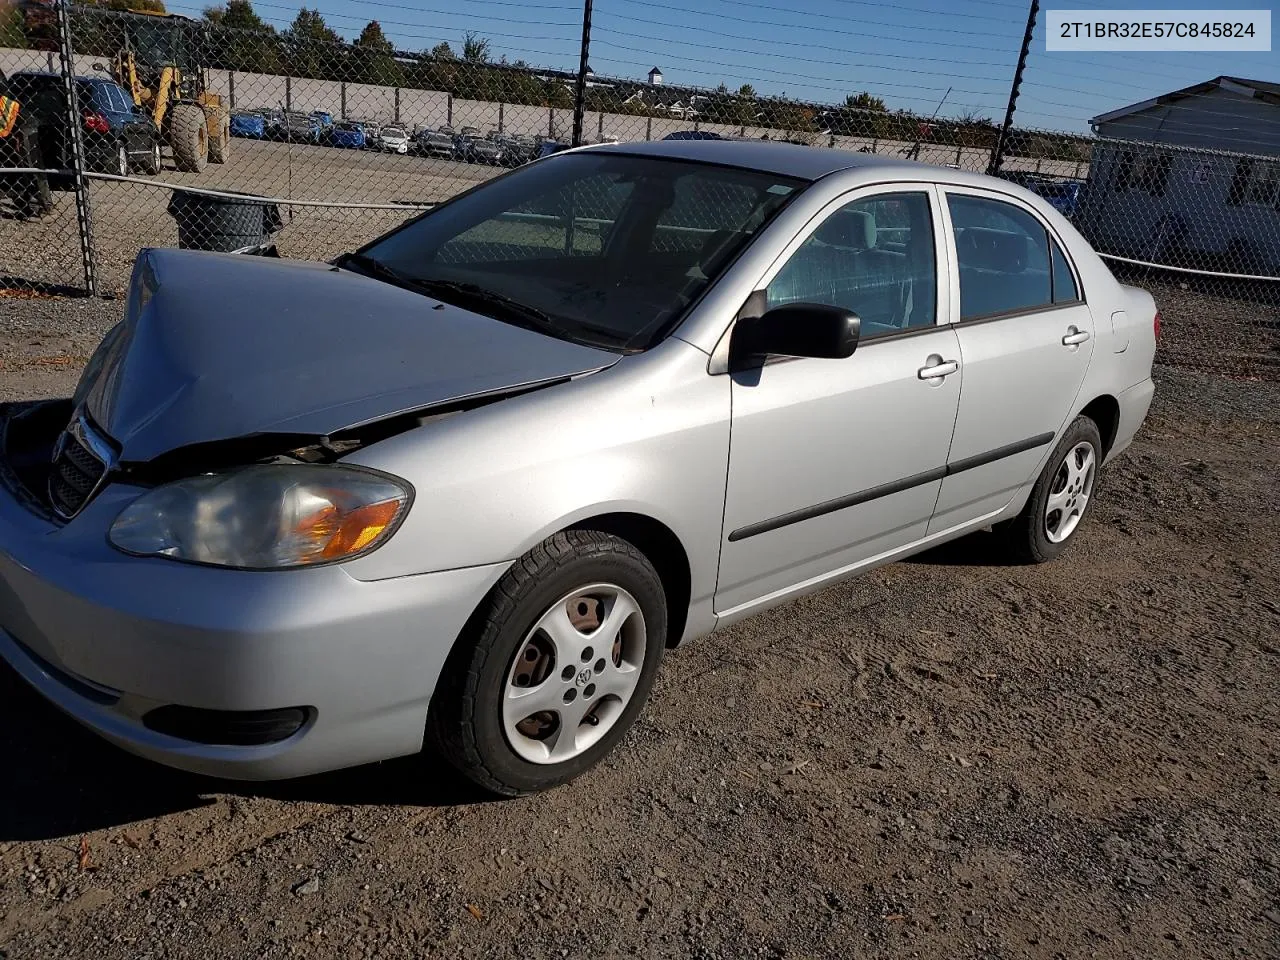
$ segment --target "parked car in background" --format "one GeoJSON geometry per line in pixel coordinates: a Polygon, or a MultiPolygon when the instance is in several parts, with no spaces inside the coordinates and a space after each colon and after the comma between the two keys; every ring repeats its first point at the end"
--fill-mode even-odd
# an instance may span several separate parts
{"type": "MultiPolygon", "coordinates": [[[[61,710],[130,752],[201,773],[247,780],[293,777],[416,753],[425,745],[485,789],[509,797],[569,782],[608,755],[642,711],[666,650],[841,580],[989,527],[995,532],[981,548],[1023,563],[1055,560],[1085,529],[1104,466],[1129,446],[1149,411],[1159,315],[1150,293],[1120,283],[1069,222],[1042,198],[1003,180],[863,154],[760,143],[666,141],[572,150],[483,183],[329,264],[158,248],[139,253],[124,317],[95,351],[72,398],[0,406],[0,658],[61,710]]],[[[1060,576],[1081,588],[1108,573],[1066,568],[1060,576]]],[[[945,611],[918,609],[918,626],[950,622],[945,611]]],[[[424,761],[419,782],[436,782],[440,770],[424,761]]]]}
{"type": "Polygon", "coordinates": [[[1073,218],[1079,210],[1085,184],[1084,180],[1073,178],[1057,178],[1039,174],[1018,172],[1006,172],[1003,177],[1043,197],[1060,212],[1069,218],[1073,218]]]}
{"type": "MultiPolygon", "coordinates": [[[[82,113],[81,129],[88,166],[95,171],[125,176],[135,171],[150,174],[160,173],[162,164],[161,135],[152,119],[136,109],[130,94],[114,81],[99,77],[78,77],[76,81],[82,113]]],[[[70,169],[73,165],[73,148],[64,104],[63,81],[60,75],[39,71],[21,71],[10,75],[9,82],[10,95],[38,122],[39,154],[44,166],[55,169],[70,169]]]]}
{"type": "Polygon", "coordinates": [[[469,137],[478,138],[482,136],[481,132],[478,128],[471,126],[465,126],[459,131],[462,136],[469,137]]]}
{"type": "Polygon", "coordinates": [[[380,150],[401,154],[405,154],[409,152],[410,139],[404,128],[397,126],[388,126],[381,128],[376,141],[380,150]]]}
{"type": "Polygon", "coordinates": [[[439,130],[423,130],[416,135],[413,142],[413,152],[425,157],[448,159],[453,159],[456,155],[454,135],[441,129],[439,130]]]}
{"type": "Polygon", "coordinates": [[[351,149],[363,149],[369,144],[365,124],[359,121],[337,121],[329,134],[329,142],[332,147],[351,149]]]}
{"type": "Polygon", "coordinates": [[[310,114],[298,112],[286,112],[282,119],[282,131],[284,138],[291,142],[297,142],[317,144],[321,141],[321,127],[319,121],[310,114]]]}
{"type": "Polygon", "coordinates": [[[320,131],[322,137],[333,127],[334,123],[333,115],[327,111],[317,110],[311,112],[310,116],[317,121],[320,131]]]}
{"type": "Polygon", "coordinates": [[[561,141],[548,139],[541,141],[537,155],[539,158],[550,156],[556,153],[569,149],[571,144],[561,141]]]}
{"type": "Polygon", "coordinates": [[[487,138],[499,146],[502,154],[501,162],[504,166],[516,167],[535,159],[538,154],[538,142],[533,138],[526,135],[495,134],[487,138]]]}
{"type": "Polygon", "coordinates": [[[457,157],[465,162],[499,165],[503,162],[503,153],[501,145],[477,135],[469,135],[463,132],[455,140],[455,145],[457,157]]]}
{"type": "Polygon", "coordinates": [[[677,131],[666,135],[662,139],[668,141],[695,140],[721,140],[725,139],[722,135],[714,131],[698,130],[688,130],[686,131],[677,131]]]}
{"type": "Polygon", "coordinates": [[[230,132],[232,136],[245,138],[264,139],[267,135],[267,116],[265,111],[257,110],[246,110],[233,113],[230,119],[230,132]]]}

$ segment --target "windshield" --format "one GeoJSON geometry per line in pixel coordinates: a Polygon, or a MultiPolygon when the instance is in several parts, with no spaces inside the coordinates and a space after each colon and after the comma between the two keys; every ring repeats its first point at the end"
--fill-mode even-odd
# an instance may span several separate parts
{"type": "Polygon", "coordinates": [[[802,181],[751,171],[656,158],[587,152],[531,164],[456,199],[367,247],[363,254],[400,275],[417,281],[469,284],[544,314],[549,332],[567,339],[630,350],[645,348],[661,338],[749,240],[802,186],[802,181]]]}

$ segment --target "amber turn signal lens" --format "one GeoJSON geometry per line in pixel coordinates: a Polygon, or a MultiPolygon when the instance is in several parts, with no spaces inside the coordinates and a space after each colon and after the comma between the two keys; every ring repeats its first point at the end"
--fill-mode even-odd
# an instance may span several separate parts
{"type": "Polygon", "coordinates": [[[343,512],[337,506],[330,504],[308,516],[297,526],[296,534],[313,544],[312,562],[337,560],[358,553],[377,541],[394,522],[402,505],[397,499],[362,506],[343,512]]]}

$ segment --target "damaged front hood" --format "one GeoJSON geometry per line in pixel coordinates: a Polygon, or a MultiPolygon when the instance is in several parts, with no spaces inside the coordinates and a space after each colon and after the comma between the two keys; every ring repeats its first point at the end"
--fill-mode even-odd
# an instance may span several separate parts
{"type": "Polygon", "coordinates": [[[135,272],[125,319],[101,344],[77,388],[76,402],[119,447],[122,462],[143,462],[181,447],[266,433],[321,437],[403,413],[591,372],[613,364],[619,355],[526,330],[348,271],[336,271],[327,265],[258,257],[157,249],[143,252],[135,272]]]}

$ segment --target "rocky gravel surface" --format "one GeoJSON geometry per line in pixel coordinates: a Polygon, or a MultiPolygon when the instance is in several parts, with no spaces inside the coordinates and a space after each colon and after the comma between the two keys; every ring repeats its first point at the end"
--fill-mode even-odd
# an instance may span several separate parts
{"type": "MultiPolygon", "coordinates": [[[[1280,385],[1161,369],[1153,415],[1129,453],[1104,472],[1094,513],[1068,555],[1044,567],[1005,566],[983,533],[787,605],[669,654],[640,723],[600,768],[561,790],[517,801],[487,802],[469,793],[429,757],[281,784],[234,784],[178,774],[127,756],[76,727],[0,668],[0,958],[334,957],[711,958],[889,957],[966,958],[1273,958],[1280,955],[1280,515],[1275,494],[1280,433],[1280,385]]],[[[82,359],[118,315],[119,302],[0,300],[0,399],[69,392],[82,359]]]]}

